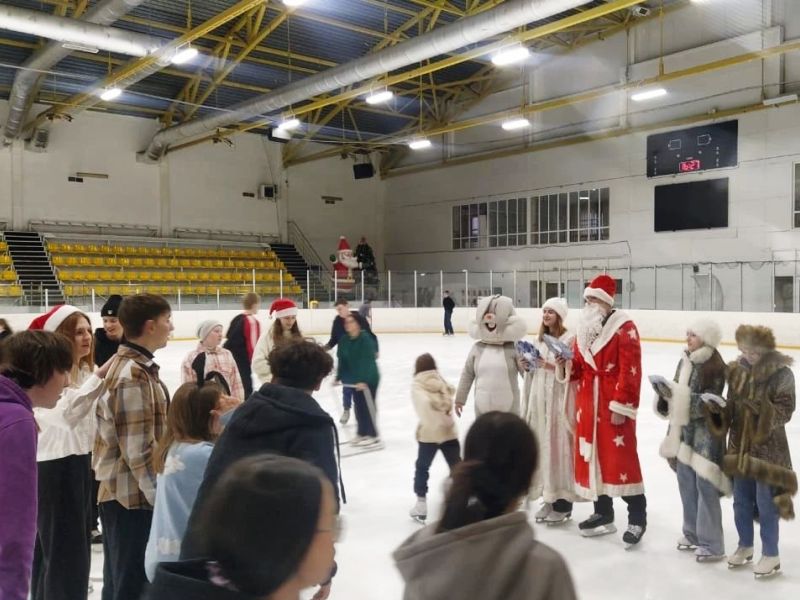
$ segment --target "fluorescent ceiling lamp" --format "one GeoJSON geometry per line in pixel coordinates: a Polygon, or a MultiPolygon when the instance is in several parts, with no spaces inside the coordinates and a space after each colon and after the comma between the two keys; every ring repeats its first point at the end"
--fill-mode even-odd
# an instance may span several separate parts
{"type": "Polygon", "coordinates": [[[93,46],[81,44],[73,42],[66,42],[62,44],[63,48],[70,50],[85,52],[95,54],[99,53],[99,48],[93,46]]]}
{"type": "Polygon", "coordinates": [[[387,102],[393,98],[394,96],[393,92],[389,90],[383,90],[371,94],[366,97],[365,100],[368,104],[372,105],[379,104],[387,102]]]}
{"type": "Polygon", "coordinates": [[[290,7],[294,7],[299,6],[305,3],[308,0],[283,0],[283,2],[286,6],[290,7]]]}
{"type": "Polygon", "coordinates": [[[286,131],[295,129],[299,127],[302,123],[296,118],[292,117],[284,120],[278,125],[278,129],[284,130],[286,131]]]}
{"type": "Polygon", "coordinates": [[[768,106],[774,106],[787,103],[796,102],[798,101],[798,94],[790,94],[782,96],[763,100],[763,105],[768,106]]]}
{"type": "Polygon", "coordinates": [[[639,102],[657,98],[667,95],[667,91],[663,88],[656,88],[636,93],[631,95],[631,101],[639,102]]]}
{"type": "Polygon", "coordinates": [[[413,150],[419,150],[426,149],[432,146],[432,144],[429,139],[423,138],[418,138],[408,142],[408,146],[413,150]]]}
{"type": "Polygon", "coordinates": [[[185,64],[193,60],[198,56],[199,52],[196,48],[189,46],[182,48],[178,49],[171,59],[171,63],[176,65],[180,65],[185,64]]]}
{"type": "Polygon", "coordinates": [[[516,119],[511,119],[502,123],[502,128],[507,131],[511,131],[526,128],[530,126],[529,120],[525,118],[514,118],[516,119]]]}
{"type": "Polygon", "coordinates": [[[504,66],[525,60],[530,56],[530,52],[527,47],[520,45],[507,48],[492,56],[491,60],[494,65],[499,66],[504,66]]]}
{"type": "Polygon", "coordinates": [[[108,88],[104,89],[100,96],[101,100],[106,101],[112,101],[117,98],[122,94],[122,89],[115,87],[111,87],[113,88],[108,88]]]}

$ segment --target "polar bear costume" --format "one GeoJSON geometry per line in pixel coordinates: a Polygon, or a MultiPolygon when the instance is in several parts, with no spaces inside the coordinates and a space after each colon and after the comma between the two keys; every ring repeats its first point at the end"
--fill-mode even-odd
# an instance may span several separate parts
{"type": "Polygon", "coordinates": [[[522,318],[517,316],[511,298],[499,295],[482,298],[477,307],[476,318],[469,326],[469,335],[477,340],[467,358],[458,386],[455,403],[459,410],[465,405],[474,381],[475,390],[474,394],[476,417],[494,410],[519,414],[520,403],[519,376],[515,343],[526,334],[526,325],[522,318]]]}

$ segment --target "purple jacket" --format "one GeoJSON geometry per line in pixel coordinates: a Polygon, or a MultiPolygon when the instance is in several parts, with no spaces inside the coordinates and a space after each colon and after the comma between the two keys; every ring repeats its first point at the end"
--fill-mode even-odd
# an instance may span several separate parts
{"type": "Polygon", "coordinates": [[[36,530],[37,508],[37,431],[30,400],[21,388],[13,381],[0,375],[0,536],[0,599],[5,600],[26,600],[29,588],[36,530]]]}

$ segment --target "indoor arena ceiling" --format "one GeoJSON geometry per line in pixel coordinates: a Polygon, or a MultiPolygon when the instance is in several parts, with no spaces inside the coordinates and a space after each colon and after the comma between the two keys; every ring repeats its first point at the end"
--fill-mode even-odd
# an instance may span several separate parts
{"type": "MultiPolygon", "coordinates": [[[[122,95],[110,103],[80,95],[121,69],[141,72],[140,59],[102,51],[95,53],[75,51],[41,73],[34,101],[50,106],[47,115],[32,110],[26,117],[21,136],[29,137],[38,124],[87,109],[159,119],[166,127],[215,113],[303,78],[500,5],[503,0],[308,0],[296,9],[276,0],[250,0],[247,10],[236,14],[231,10],[244,4],[241,0],[147,0],[112,26],[169,40],[200,30],[206,31],[191,42],[202,54],[190,64],[167,66],[126,87],[122,95]]],[[[450,122],[493,90],[497,82],[496,69],[485,55],[465,60],[450,60],[444,55],[390,74],[394,77],[415,70],[426,72],[390,85],[395,97],[385,105],[368,105],[362,96],[337,100],[336,92],[291,107],[305,123],[285,152],[288,163],[307,140],[346,145],[347,152],[380,147],[380,143],[450,122]],[[314,100],[316,108],[303,111],[314,100]]],[[[627,27],[632,23],[631,4],[659,7],[662,1],[593,0],[577,9],[525,27],[532,35],[525,42],[534,52],[556,48],[568,50],[627,27]]],[[[0,33],[0,96],[7,98],[20,67],[48,41],[2,29],[0,33]]],[[[78,19],[101,0],[3,0],[2,4],[78,19]]],[[[243,130],[264,131],[263,120],[213,132],[199,141],[219,141],[243,130]]],[[[666,0],[664,6],[682,3],[666,0]]]]}

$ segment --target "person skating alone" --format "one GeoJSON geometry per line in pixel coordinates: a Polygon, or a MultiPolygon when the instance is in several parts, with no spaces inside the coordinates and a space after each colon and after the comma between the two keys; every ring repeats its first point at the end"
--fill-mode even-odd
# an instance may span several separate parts
{"type": "Polygon", "coordinates": [[[724,409],[712,401],[707,404],[711,430],[721,438],[728,437],[727,451],[723,459],[724,473],[733,478],[734,518],[739,540],[737,549],[729,559],[729,566],[736,569],[750,562],[754,554],[754,514],[757,507],[762,545],[762,557],[753,569],[757,579],[777,574],[781,567],[778,544],[780,519],[794,519],[792,498],[797,492],[797,477],[792,468],[791,456],[785,427],[795,410],[795,380],[791,370],[792,358],[777,351],[773,331],[764,326],[742,325],[737,328],[735,337],[742,356],[728,365],[728,397],[724,409]]]}
{"type": "Polygon", "coordinates": [[[537,354],[533,365],[521,358],[521,364],[525,373],[520,414],[536,435],[539,445],[541,467],[537,470],[529,496],[530,500],[542,497],[543,505],[535,514],[535,521],[557,526],[571,518],[573,503],[578,498],[574,490],[574,446],[575,384],[570,382],[571,361],[566,363],[564,373],[556,361],[556,356],[545,341],[544,335],[552,336],[568,347],[573,346],[575,335],[567,330],[564,323],[568,313],[568,306],[565,300],[560,298],[549,298],[542,307],[542,321],[538,335],[533,344],[537,354]]]}
{"type": "Polygon", "coordinates": [[[452,317],[455,307],[455,303],[451,296],[449,290],[444,290],[442,304],[444,312],[444,336],[454,335],[454,332],[452,324],[452,317]]]}
{"type": "Polygon", "coordinates": [[[348,314],[343,321],[347,334],[339,340],[337,354],[337,381],[353,389],[353,400],[357,423],[357,434],[353,441],[354,445],[368,447],[379,447],[381,443],[377,428],[377,390],[380,378],[377,363],[377,346],[373,336],[361,329],[361,321],[353,314],[348,314]]]}
{"type": "Polygon", "coordinates": [[[638,330],[626,313],[613,309],[616,286],[615,280],[605,274],[594,278],[584,292],[585,304],[577,331],[574,353],[572,378],[578,381],[576,399],[575,468],[576,494],[594,502],[594,513],[579,525],[580,534],[590,537],[616,532],[612,497],[622,497],[628,506],[628,527],[622,538],[628,548],[638,544],[646,531],[647,519],[643,480],[637,450],[636,419],[639,402],[641,375],[641,351],[638,330]]]}
{"type": "Polygon", "coordinates": [[[698,562],[710,562],[722,560],[725,556],[720,496],[732,494],[731,480],[721,471],[725,442],[712,434],[706,422],[706,410],[702,394],[722,395],[725,384],[726,366],[717,349],[721,339],[721,330],[715,322],[708,320],[698,320],[689,327],[686,334],[687,346],[682,355],[673,381],[654,384],[657,394],[655,409],[657,414],[669,420],[669,428],[659,452],[676,472],[683,509],[683,537],[677,541],[678,550],[693,551],[698,562]]]}
{"type": "Polygon", "coordinates": [[[453,413],[453,397],[456,389],[444,380],[438,371],[433,357],[426,353],[417,358],[415,364],[415,373],[412,385],[412,400],[418,419],[416,437],[418,444],[418,452],[415,466],[414,489],[417,499],[410,513],[411,517],[419,522],[425,523],[427,516],[427,499],[429,470],[436,453],[441,451],[451,470],[460,460],[460,446],[453,413]]]}

